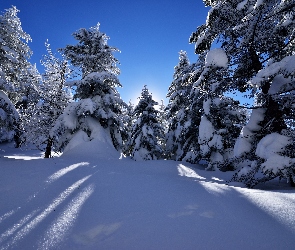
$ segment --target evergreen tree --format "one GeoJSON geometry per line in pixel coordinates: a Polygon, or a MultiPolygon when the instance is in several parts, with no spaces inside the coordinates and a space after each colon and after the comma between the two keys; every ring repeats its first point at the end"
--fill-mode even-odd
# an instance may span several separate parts
{"type": "Polygon", "coordinates": [[[126,133],[126,137],[124,141],[125,141],[123,148],[123,153],[128,156],[130,156],[132,148],[131,147],[131,137],[132,129],[134,122],[133,111],[134,113],[134,104],[133,104],[130,99],[128,106],[127,104],[123,110],[122,117],[122,119],[126,133]]]}
{"type": "Polygon", "coordinates": [[[15,135],[16,126],[18,122],[19,118],[19,115],[13,104],[11,102],[4,91],[0,90],[0,143],[13,140],[13,139],[15,135]]]}
{"type": "Polygon", "coordinates": [[[20,146],[25,143],[30,141],[27,137],[30,128],[28,125],[31,120],[33,115],[33,111],[38,103],[40,99],[40,92],[41,76],[36,67],[36,65],[32,65],[32,67],[28,69],[27,74],[23,78],[22,87],[19,91],[20,96],[19,100],[15,105],[19,113],[20,118],[17,127],[15,138],[15,144],[19,143],[20,146]]]}
{"type": "MultiPolygon", "coordinates": [[[[23,110],[32,99],[36,99],[38,95],[37,90],[35,85],[38,80],[38,76],[36,76],[36,70],[35,66],[30,64],[28,60],[32,53],[28,45],[28,43],[31,39],[29,35],[23,31],[20,20],[17,15],[19,11],[14,6],[6,10],[7,11],[2,15],[0,15],[0,90],[10,99],[5,105],[12,107],[11,105],[15,105],[19,109],[23,110]]],[[[21,126],[22,114],[20,119],[16,112],[12,112],[11,115],[16,115],[13,117],[14,125],[16,147],[20,146],[21,126]]],[[[11,128],[2,128],[2,131],[11,131],[11,128]]],[[[2,101],[7,100],[7,98],[3,98],[2,101]]]]}
{"type": "Polygon", "coordinates": [[[134,108],[134,116],[136,120],[133,126],[131,140],[132,158],[137,161],[142,160],[156,160],[161,158],[163,151],[160,144],[160,141],[163,137],[164,132],[158,119],[158,111],[153,107],[159,103],[154,101],[146,86],[144,86],[139,101],[138,105],[134,108]]]}
{"type": "Polygon", "coordinates": [[[185,136],[182,131],[188,117],[187,116],[189,110],[190,104],[190,98],[189,98],[192,86],[192,83],[189,82],[189,77],[191,72],[193,68],[190,63],[186,51],[179,51],[179,63],[174,67],[174,71],[173,80],[168,90],[167,97],[169,98],[169,102],[166,108],[168,121],[168,130],[166,134],[166,154],[168,159],[179,160],[183,153],[182,149],[184,144],[186,140],[185,136]]]}
{"type": "MultiPolygon", "coordinates": [[[[106,42],[110,39],[106,34],[102,33],[99,29],[100,25],[99,22],[97,25],[89,29],[81,28],[77,32],[73,33],[73,37],[79,42],[75,45],[67,45],[64,49],[60,49],[65,55],[68,60],[70,60],[71,64],[79,68],[82,72],[82,79],[91,73],[96,72],[100,73],[105,72],[117,75],[121,72],[117,66],[119,62],[113,55],[114,52],[120,52],[117,48],[109,46],[106,42]]],[[[79,96],[83,94],[78,94],[78,98],[83,98],[79,96]]]]}
{"type": "Polygon", "coordinates": [[[181,124],[180,122],[179,137],[179,141],[181,146],[181,150],[177,160],[181,160],[186,161],[192,163],[197,163],[202,159],[200,152],[200,146],[198,142],[199,128],[201,120],[201,116],[203,111],[203,105],[204,95],[199,87],[195,83],[199,78],[203,70],[204,66],[204,57],[205,56],[201,55],[196,63],[192,64],[188,75],[187,82],[188,86],[190,86],[190,92],[187,98],[189,101],[188,106],[183,108],[177,115],[177,118],[180,117],[181,124]]]}
{"type": "Polygon", "coordinates": [[[79,68],[82,73],[82,79],[74,81],[73,86],[77,88],[74,97],[76,101],[69,104],[62,115],[58,119],[56,124],[52,131],[52,135],[58,140],[58,149],[63,150],[70,140],[76,136],[81,136],[86,140],[91,140],[100,135],[97,130],[100,126],[108,133],[114,146],[117,150],[121,150],[122,146],[122,135],[124,132],[124,127],[121,119],[122,109],[126,104],[121,99],[116,87],[122,87],[117,77],[119,70],[116,65],[117,62],[112,53],[119,50],[106,44],[108,37],[103,33],[99,31],[99,24],[89,29],[81,29],[73,34],[74,38],[79,41],[77,45],[67,45],[62,51],[66,58],[70,60],[71,64],[79,68]]]}
{"type": "Polygon", "coordinates": [[[50,131],[57,119],[62,113],[70,101],[71,96],[70,91],[65,85],[66,81],[69,77],[71,73],[67,60],[63,58],[61,59],[57,58],[53,53],[47,40],[45,44],[47,53],[41,62],[45,68],[45,72],[42,76],[42,82],[39,86],[40,99],[36,105],[30,105],[27,109],[28,117],[24,120],[25,125],[26,137],[27,142],[33,143],[36,147],[45,152],[45,158],[49,158],[51,154],[53,144],[57,143],[53,141],[53,137],[50,135],[50,131]]]}
{"type": "Polygon", "coordinates": [[[20,20],[17,16],[18,10],[14,6],[11,8],[6,10],[6,12],[2,15],[0,15],[0,63],[1,67],[0,82],[0,89],[8,93],[8,96],[13,103],[17,102],[21,96],[18,95],[19,91],[24,88],[23,83],[23,79],[27,74],[27,69],[31,66],[28,60],[32,53],[27,43],[32,40],[29,35],[23,31],[20,20]]]}
{"type": "MultiPolygon", "coordinates": [[[[158,119],[161,126],[163,128],[164,134],[165,135],[167,135],[168,128],[168,124],[169,124],[167,120],[167,110],[163,100],[161,100],[161,104],[159,105],[158,114],[158,119]]],[[[164,138],[160,138],[159,143],[161,145],[163,152],[163,156],[165,159],[167,158],[166,153],[166,140],[165,136],[162,137],[164,138]]]]}
{"type": "MultiPolygon", "coordinates": [[[[288,111],[280,100],[280,98],[276,98],[272,92],[275,85],[278,90],[278,85],[282,87],[288,82],[292,82],[293,75],[289,73],[289,79],[286,73],[282,74],[284,79],[279,79],[279,71],[272,71],[273,68],[279,68],[283,72],[283,67],[284,62],[293,60],[294,52],[294,12],[295,6],[293,1],[268,0],[262,1],[251,0],[247,1],[238,0],[230,1],[213,1],[205,0],[205,4],[211,7],[207,19],[206,23],[198,27],[197,31],[192,34],[190,41],[196,44],[196,53],[202,53],[209,50],[214,42],[218,42],[226,53],[228,58],[231,72],[228,79],[228,83],[233,90],[245,91],[250,90],[253,94],[257,94],[257,104],[252,113],[249,122],[243,129],[241,138],[237,140],[237,143],[235,147],[236,165],[238,169],[242,168],[241,172],[236,176],[235,180],[241,181],[245,182],[248,186],[252,186],[261,181],[265,181],[273,178],[277,176],[286,176],[276,171],[270,171],[271,175],[264,171],[264,177],[260,179],[257,173],[264,168],[265,154],[262,158],[257,151],[258,145],[263,138],[269,138],[270,134],[278,134],[282,135],[287,128],[285,117],[288,111]],[[272,76],[266,78],[267,73],[272,76]],[[274,66],[278,64],[282,66],[274,66]]],[[[285,142],[284,148],[288,146],[285,142]]],[[[285,154],[280,151],[279,154],[285,154]]]]}
{"type": "Polygon", "coordinates": [[[229,160],[232,156],[235,140],[240,135],[241,126],[245,123],[246,117],[246,112],[239,107],[239,102],[225,96],[225,93],[228,89],[227,81],[228,73],[228,59],[225,53],[222,49],[214,49],[207,53],[205,61],[205,66],[199,78],[194,85],[194,89],[196,89],[202,93],[203,104],[202,115],[200,124],[198,141],[200,145],[200,151],[202,158],[207,160],[208,164],[207,170],[221,169],[224,170],[233,170],[233,167],[229,165],[229,160]]]}

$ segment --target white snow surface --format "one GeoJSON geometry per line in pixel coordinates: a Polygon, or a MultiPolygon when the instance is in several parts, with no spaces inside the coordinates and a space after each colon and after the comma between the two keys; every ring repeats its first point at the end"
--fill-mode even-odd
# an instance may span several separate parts
{"type": "Polygon", "coordinates": [[[237,10],[242,10],[246,4],[247,4],[248,0],[245,0],[241,2],[237,5],[237,10]]]}
{"type": "MultiPolygon", "coordinates": [[[[265,109],[263,108],[256,108],[258,109],[253,109],[251,114],[250,119],[246,126],[250,131],[257,131],[262,127],[258,124],[264,119],[265,109]]],[[[243,131],[243,135],[246,136],[248,136],[248,133],[245,131],[243,131]]]]}
{"type": "Polygon", "coordinates": [[[273,133],[268,135],[261,139],[257,146],[256,153],[256,155],[266,160],[267,161],[262,164],[262,168],[264,172],[270,171],[274,173],[278,173],[276,172],[281,171],[286,167],[290,167],[291,164],[294,164],[294,159],[292,159],[286,156],[279,155],[278,153],[283,152],[286,146],[291,144],[292,142],[291,138],[277,133],[273,133]]]}
{"type": "Polygon", "coordinates": [[[77,102],[72,102],[66,107],[64,113],[59,117],[56,125],[54,126],[58,127],[60,123],[63,123],[66,128],[73,130],[77,127],[78,123],[77,116],[76,112],[77,102]]]}
{"type": "Polygon", "coordinates": [[[285,136],[278,133],[267,134],[264,138],[263,137],[260,141],[257,146],[256,153],[256,155],[264,159],[267,159],[273,155],[273,154],[283,152],[286,146],[292,144],[292,141],[290,137],[285,136]]]}
{"type": "Polygon", "coordinates": [[[211,99],[208,99],[203,101],[203,106],[204,112],[206,115],[210,115],[210,109],[212,101],[211,99]]]}
{"type": "Polygon", "coordinates": [[[228,64],[228,58],[225,51],[223,49],[217,48],[212,50],[211,50],[207,53],[205,61],[205,66],[209,66],[218,67],[227,68],[228,64]]]}
{"type": "Polygon", "coordinates": [[[243,129],[242,128],[241,134],[238,138],[234,146],[234,155],[235,157],[239,157],[244,153],[250,152],[250,151],[252,147],[253,136],[253,132],[258,131],[262,127],[258,124],[264,119],[265,109],[263,108],[259,108],[252,110],[252,112],[249,121],[243,129]]]}
{"type": "MultiPolygon", "coordinates": [[[[13,115],[16,117],[18,117],[18,113],[11,101],[8,97],[6,93],[4,91],[0,90],[0,98],[4,100],[3,101],[13,110],[13,115]]],[[[3,112],[5,111],[2,108],[3,112]]]]}
{"type": "Polygon", "coordinates": [[[109,249],[114,250],[157,249],[161,250],[212,249],[293,249],[295,242],[295,192],[286,183],[275,180],[252,189],[243,188],[239,183],[226,184],[233,172],[205,171],[203,165],[193,165],[183,162],[157,160],[159,161],[135,161],[123,157],[103,140],[97,138],[87,142],[81,143],[59,157],[47,159],[40,158],[40,151],[29,149],[15,149],[12,144],[0,144],[0,223],[0,249],[20,249],[24,250],[39,249],[109,249]]]}
{"type": "MultiPolygon", "coordinates": [[[[252,147],[251,142],[249,142],[248,138],[240,135],[237,140],[234,146],[234,155],[235,157],[239,157],[244,153],[250,152],[250,151],[252,147]]],[[[246,129],[245,127],[242,129],[246,129]]]]}
{"type": "Polygon", "coordinates": [[[257,0],[255,5],[254,8],[255,9],[256,9],[263,4],[264,4],[264,0],[257,0]]]}
{"type": "Polygon", "coordinates": [[[214,132],[214,128],[211,122],[207,119],[206,115],[203,115],[201,118],[201,120],[199,128],[199,136],[198,140],[200,144],[204,144],[202,143],[206,142],[210,141],[213,137],[214,132]]]}
{"type": "MultiPolygon", "coordinates": [[[[281,61],[277,62],[271,62],[264,68],[260,70],[257,74],[250,82],[253,85],[260,87],[262,82],[277,75],[280,75],[280,79],[281,81],[283,75],[287,77],[288,76],[293,75],[294,78],[295,64],[295,55],[291,55],[293,56],[288,56],[284,57],[281,61]]],[[[286,79],[284,81],[280,82],[281,84],[281,88],[285,84],[291,80],[292,79],[286,79]]],[[[274,94],[274,89],[271,89],[271,90],[270,94],[274,94]]],[[[280,84],[277,82],[275,82],[275,85],[280,84]]],[[[276,90],[279,89],[276,85],[276,90]]]]}

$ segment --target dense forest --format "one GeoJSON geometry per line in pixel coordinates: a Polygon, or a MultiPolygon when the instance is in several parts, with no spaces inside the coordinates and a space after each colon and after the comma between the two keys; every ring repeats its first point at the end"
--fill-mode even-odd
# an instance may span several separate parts
{"type": "Polygon", "coordinates": [[[153,98],[146,85],[144,86],[137,105],[127,104],[121,99],[118,88],[121,84],[118,78],[120,72],[115,54],[119,49],[108,45],[108,36],[100,30],[99,24],[88,29],[80,29],[72,34],[78,43],[59,49],[56,53],[52,51],[49,42],[45,43],[45,54],[41,61],[44,73],[40,74],[36,66],[30,62],[31,49],[28,44],[31,39],[30,35],[23,31],[16,6],[6,10],[0,16],[0,143],[14,141],[16,148],[31,143],[44,152],[48,159],[52,151],[61,152],[65,151],[80,141],[90,141],[99,136],[101,128],[106,131],[115,149],[136,161],[164,159],[194,163],[205,162],[207,170],[224,171],[233,171],[232,181],[242,182],[249,187],[277,178],[288,179],[293,186],[295,179],[295,141],[294,119],[295,91],[295,1],[266,0],[262,1],[252,0],[211,1],[205,0],[205,4],[210,7],[206,22],[190,35],[189,42],[195,44],[195,52],[198,56],[198,61],[191,63],[185,51],[179,51],[179,62],[174,68],[173,80],[167,92],[168,106],[158,104],[153,98]],[[253,105],[244,107],[229,94],[236,92],[245,93],[255,100],[253,105]]]}

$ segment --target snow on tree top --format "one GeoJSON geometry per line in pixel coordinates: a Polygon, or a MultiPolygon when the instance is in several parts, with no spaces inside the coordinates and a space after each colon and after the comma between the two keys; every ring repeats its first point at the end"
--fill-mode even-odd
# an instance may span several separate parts
{"type": "MultiPolygon", "coordinates": [[[[260,88],[262,82],[274,76],[279,75],[279,73],[281,73],[286,77],[288,77],[294,75],[295,67],[295,55],[291,55],[293,56],[288,56],[284,57],[281,61],[277,62],[270,62],[268,66],[260,70],[257,74],[250,82],[250,84],[255,85],[260,88]]],[[[274,94],[274,89],[272,89],[272,94],[274,94]]],[[[276,87],[277,91],[279,88],[276,87]]]]}
{"type": "Polygon", "coordinates": [[[247,4],[248,0],[246,0],[242,2],[237,5],[237,10],[242,10],[246,4],[247,4]]]}
{"type": "Polygon", "coordinates": [[[205,61],[205,65],[208,66],[218,67],[227,68],[228,63],[228,59],[226,54],[224,50],[217,48],[219,49],[214,49],[208,52],[205,61]]]}
{"type": "Polygon", "coordinates": [[[254,9],[256,9],[265,2],[262,0],[257,0],[256,5],[255,3],[254,9]]]}

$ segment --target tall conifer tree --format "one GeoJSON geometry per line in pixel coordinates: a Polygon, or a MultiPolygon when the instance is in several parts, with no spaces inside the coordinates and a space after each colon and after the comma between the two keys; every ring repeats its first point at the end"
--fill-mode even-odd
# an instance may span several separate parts
{"type": "Polygon", "coordinates": [[[131,140],[132,158],[135,160],[156,160],[161,158],[163,153],[162,148],[160,144],[160,140],[164,138],[164,132],[158,118],[158,111],[153,107],[158,104],[156,101],[154,101],[146,86],[144,86],[139,101],[138,105],[135,107],[134,112],[135,123],[134,123],[131,136],[131,140]]]}
{"type": "Polygon", "coordinates": [[[101,126],[105,131],[110,136],[114,146],[117,150],[121,150],[122,146],[122,133],[124,133],[124,127],[121,119],[122,107],[126,104],[122,101],[116,87],[122,87],[117,77],[120,72],[116,65],[118,62],[113,53],[119,50],[107,44],[109,37],[99,30],[99,23],[96,26],[89,29],[82,28],[73,34],[74,38],[79,42],[75,45],[67,45],[62,51],[67,59],[82,72],[82,79],[74,81],[73,86],[77,88],[74,97],[76,101],[69,104],[62,115],[59,118],[52,132],[59,142],[59,149],[61,150],[76,136],[81,136],[85,139],[91,140],[98,136],[96,129],[101,126]]]}
{"type": "MultiPolygon", "coordinates": [[[[284,136],[287,126],[285,120],[288,110],[281,100],[282,96],[290,91],[294,81],[294,67],[290,68],[294,55],[294,16],[295,4],[291,1],[269,0],[260,1],[252,0],[247,1],[237,0],[232,1],[204,0],[205,4],[210,7],[206,23],[198,27],[197,31],[191,35],[190,42],[196,43],[196,53],[200,54],[211,49],[212,44],[217,42],[226,53],[228,58],[231,72],[227,82],[233,90],[245,91],[249,90],[257,99],[256,106],[253,110],[248,124],[244,127],[242,134],[235,147],[236,165],[237,169],[243,168],[237,175],[235,179],[245,182],[249,187],[261,182],[280,176],[285,177],[289,175],[293,165],[291,163],[281,164],[277,167],[270,169],[266,167],[269,156],[258,152],[262,145],[262,139],[272,134],[284,136]],[[261,179],[258,174],[261,170],[265,176],[261,179]],[[276,97],[279,93],[280,98],[276,97]]],[[[281,149],[274,149],[275,154],[286,157],[281,149]]],[[[289,140],[280,138],[284,141],[282,148],[288,147],[289,140]]],[[[292,162],[291,158],[285,161],[292,162]]]]}

